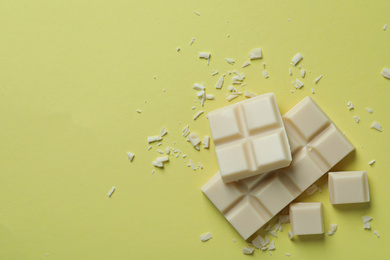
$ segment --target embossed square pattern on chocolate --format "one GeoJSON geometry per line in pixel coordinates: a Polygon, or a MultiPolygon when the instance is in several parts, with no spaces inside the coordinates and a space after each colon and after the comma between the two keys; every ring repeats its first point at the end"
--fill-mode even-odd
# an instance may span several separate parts
{"type": "Polygon", "coordinates": [[[262,174],[270,171],[288,166],[291,162],[292,158],[285,128],[273,93],[268,93],[210,112],[208,116],[221,176],[224,182],[230,182],[249,177],[262,174]]]}

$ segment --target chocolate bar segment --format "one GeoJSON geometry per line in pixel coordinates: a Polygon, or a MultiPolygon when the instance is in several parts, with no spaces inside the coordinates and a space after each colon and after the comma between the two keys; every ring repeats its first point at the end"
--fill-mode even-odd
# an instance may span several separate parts
{"type": "Polygon", "coordinates": [[[370,198],[368,182],[367,173],[366,171],[345,171],[341,172],[329,172],[329,181],[328,183],[329,187],[330,202],[333,204],[360,203],[369,202],[370,198]]]}
{"type": "Polygon", "coordinates": [[[210,112],[208,116],[221,176],[226,183],[253,176],[263,174],[270,171],[288,166],[292,159],[289,144],[283,122],[273,93],[262,95],[210,112]]]}

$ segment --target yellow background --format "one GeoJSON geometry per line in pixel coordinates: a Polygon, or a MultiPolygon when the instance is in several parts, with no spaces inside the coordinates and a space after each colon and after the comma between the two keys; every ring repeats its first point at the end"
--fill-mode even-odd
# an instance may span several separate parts
{"type": "Polygon", "coordinates": [[[265,259],[286,258],[285,253],[291,253],[290,259],[353,259],[382,258],[390,253],[389,190],[389,107],[390,81],[380,75],[383,66],[390,68],[390,29],[383,31],[384,24],[390,24],[390,1],[124,1],[37,0],[32,1],[0,1],[0,141],[0,259],[248,259],[240,252],[246,243],[201,192],[200,188],[218,169],[213,144],[209,150],[195,151],[181,134],[182,128],[189,123],[191,130],[201,136],[210,135],[207,119],[203,114],[194,122],[191,117],[201,109],[207,112],[229,104],[225,98],[231,76],[227,75],[224,87],[218,91],[213,87],[221,74],[234,69],[245,73],[247,86],[242,88],[258,94],[274,91],[282,114],[307,95],[312,96],[356,147],[356,152],[337,166],[336,170],[368,170],[371,204],[364,206],[333,207],[329,202],[327,189],[310,197],[302,196],[299,201],[320,201],[324,204],[326,232],[331,222],[340,225],[333,237],[288,240],[289,223],[275,241],[277,250],[271,253],[256,250],[253,257],[265,259]],[[161,149],[171,146],[188,155],[185,159],[172,157],[163,170],[152,167],[151,161],[158,157],[156,144],[148,151],[147,136],[157,135],[163,125],[169,134],[163,139],[161,149]],[[288,75],[291,58],[298,52],[303,53],[302,67],[311,71],[303,81],[306,86],[292,94],[291,81],[298,76],[299,68],[293,68],[293,78],[288,75]],[[196,82],[204,82],[208,93],[216,95],[216,101],[207,101],[202,109],[191,86],[196,82]],[[248,60],[249,50],[262,47],[263,59],[242,70],[241,65],[248,60]],[[373,217],[371,231],[363,230],[361,218],[365,213],[373,217]],[[199,51],[211,52],[212,56],[209,66],[197,57],[199,51]],[[186,164],[190,159],[203,164],[204,170],[192,171],[186,164]],[[369,128],[374,119],[383,125],[383,133],[369,128]],[[199,235],[210,231],[214,238],[201,244],[199,235]],[[126,150],[137,154],[132,164],[127,160],[126,150]],[[262,75],[263,61],[270,76],[267,80],[262,75]],[[111,199],[106,195],[113,185],[117,188],[111,199]],[[235,66],[229,65],[223,58],[236,59],[235,66]],[[346,106],[351,100],[356,108],[350,112],[346,106]],[[324,76],[316,86],[312,80],[320,75],[324,76]],[[352,115],[358,115],[362,121],[357,125],[352,115]],[[211,76],[211,70],[220,70],[220,75],[211,76]],[[365,107],[373,108],[374,114],[368,114],[365,107]],[[372,166],[367,165],[372,158],[378,161],[372,166]],[[382,238],[375,237],[372,230],[377,230],[382,238]],[[192,36],[196,42],[189,46],[192,36]]]}

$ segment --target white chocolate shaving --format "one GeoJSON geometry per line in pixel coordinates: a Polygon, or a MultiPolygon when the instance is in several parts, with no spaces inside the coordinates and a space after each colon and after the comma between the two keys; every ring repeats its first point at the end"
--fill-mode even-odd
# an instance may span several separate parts
{"type": "Polygon", "coordinates": [[[195,14],[199,16],[200,16],[200,13],[199,13],[195,11],[194,12],[195,14]]]}
{"type": "Polygon", "coordinates": [[[264,78],[267,78],[265,79],[269,78],[268,72],[264,70],[262,73],[263,73],[264,78]]]}
{"type": "Polygon", "coordinates": [[[273,228],[274,228],[275,231],[280,230],[281,224],[280,223],[276,223],[273,228]]]}
{"type": "Polygon", "coordinates": [[[210,137],[208,136],[204,136],[203,144],[203,148],[206,149],[210,148],[209,147],[210,137]]]}
{"type": "Polygon", "coordinates": [[[248,98],[251,98],[257,96],[255,94],[250,92],[246,90],[244,93],[244,96],[248,98]]]}
{"type": "Polygon", "coordinates": [[[199,58],[202,58],[207,60],[207,66],[209,65],[210,59],[211,54],[206,52],[199,52],[199,58]]]}
{"type": "Polygon", "coordinates": [[[198,84],[200,83],[196,83],[193,85],[193,89],[200,91],[205,89],[204,85],[198,84]]]}
{"type": "Polygon", "coordinates": [[[268,233],[273,236],[276,237],[277,237],[277,235],[276,230],[269,230],[268,233]]]}
{"type": "Polygon", "coordinates": [[[289,70],[289,75],[292,76],[292,71],[290,67],[289,70]]]}
{"type": "Polygon", "coordinates": [[[242,249],[243,254],[248,255],[249,255],[253,254],[254,250],[253,248],[245,247],[242,249]]]}
{"type": "Polygon", "coordinates": [[[256,48],[256,49],[251,50],[249,54],[249,58],[250,60],[261,59],[262,57],[261,49],[260,48],[256,48]]]}
{"type": "Polygon", "coordinates": [[[385,24],[383,27],[384,32],[387,28],[389,26],[387,25],[389,24],[385,24]]]}
{"type": "Polygon", "coordinates": [[[130,162],[132,162],[135,155],[133,153],[127,152],[127,155],[130,162]]]}
{"type": "Polygon", "coordinates": [[[377,231],[374,231],[374,233],[379,239],[380,237],[380,236],[377,231]]]}
{"type": "Polygon", "coordinates": [[[375,121],[374,121],[370,127],[371,129],[375,129],[381,132],[382,132],[382,125],[375,121]]]}
{"type": "Polygon", "coordinates": [[[167,132],[163,126],[162,129],[160,131],[160,136],[162,137],[166,135],[167,133],[167,132]]]}
{"type": "Polygon", "coordinates": [[[195,172],[196,168],[193,163],[191,159],[190,161],[190,164],[192,168],[192,170],[194,170],[195,172]]]}
{"type": "Polygon", "coordinates": [[[363,224],[363,228],[369,230],[371,229],[370,223],[368,222],[364,222],[363,224]]]}
{"type": "Polygon", "coordinates": [[[222,76],[221,76],[215,86],[217,89],[221,89],[223,85],[224,81],[224,77],[222,76]]]}
{"type": "Polygon", "coordinates": [[[363,224],[363,228],[366,229],[371,229],[370,223],[369,223],[372,219],[372,217],[366,215],[362,217],[363,224]]]}
{"type": "Polygon", "coordinates": [[[206,91],[202,90],[198,92],[197,95],[200,100],[202,106],[204,105],[205,97],[205,92],[206,91]]]}
{"type": "Polygon", "coordinates": [[[189,125],[188,125],[182,129],[183,135],[185,137],[187,137],[188,136],[190,132],[189,129],[189,125]]]}
{"type": "Polygon", "coordinates": [[[322,77],[322,75],[321,75],[314,80],[315,84],[319,83],[318,82],[322,77]]]}
{"type": "Polygon", "coordinates": [[[372,160],[367,164],[372,165],[376,162],[376,160],[372,160]]]}
{"type": "Polygon", "coordinates": [[[110,191],[109,191],[107,195],[109,196],[107,197],[111,197],[115,190],[115,187],[112,187],[110,191]]]}
{"type": "Polygon", "coordinates": [[[235,94],[233,95],[229,95],[227,98],[227,99],[229,102],[234,99],[238,97],[239,96],[235,94]]]}
{"type": "MultiPolygon", "coordinates": [[[[291,82],[295,89],[296,87],[297,89],[297,86],[293,80],[292,82],[291,82]]],[[[291,92],[292,93],[293,93],[292,89],[291,92]]],[[[295,92],[295,91],[294,90],[294,92],[295,92]]]]}
{"type": "Polygon", "coordinates": [[[315,92],[313,88],[311,88],[311,89],[312,94],[316,93],[315,92]]]}
{"type": "Polygon", "coordinates": [[[269,245],[268,247],[268,251],[275,250],[276,249],[274,240],[272,240],[269,245]]]}
{"type": "Polygon", "coordinates": [[[243,80],[245,77],[239,76],[233,76],[232,79],[232,84],[241,84],[243,80]]]}
{"type": "Polygon", "coordinates": [[[357,116],[353,116],[353,117],[358,124],[360,121],[359,117],[357,116]]]}
{"type": "Polygon", "coordinates": [[[194,42],[195,38],[192,38],[190,43],[190,47],[194,42]]]}
{"type": "Polygon", "coordinates": [[[390,79],[390,69],[384,68],[383,67],[382,73],[381,73],[383,77],[388,78],[386,79],[390,79]]]}
{"type": "Polygon", "coordinates": [[[200,111],[198,112],[193,116],[193,120],[196,120],[200,115],[204,113],[204,111],[200,111]]]}
{"type": "Polygon", "coordinates": [[[233,65],[235,62],[235,60],[227,58],[224,59],[230,64],[233,65]]]}
{"type": "Polygon", "coordinates": [[[208,59],[206,60],[210,59],[211,54],[206,52],[199,52],[199,58],[208,59]]]}
{"type": "Polygon", "coordinates": [[[193,147],[197,146],[201,141],[197,134],[193,133],[191,133],[188,137],[189,140],[193,147]]]}
{"type": "Polygon", "coordinates": [[[209,100],[215,100],[215,99],[214,95],[210,94],[206,94],[206,99],[209,100]]]}
{"type": "Polygon", "coordinates": [[[152,164],[156,167],[163,168],[163,162],[158,160],[154,161],[152,161],[152,164]]]}
{"type": "Polygon", "coordinates": [[[304,85],[300,80],[296,79],[296,86],[294,86],[298,89],[302,88],[304,85]]]}
{"type": "Polygon", "coordinates": [[[292,63],[295,67],[303,58],[303,56],[299,53],[297,53],[292,59],[292,63]]]}
{"type": "Polygon", "coordinates": [[[163,157],[160,157],[155,160],[159,163],[161,163],[169,161],[169,157],[167,156],[163,157]]]}
{"type": "Polygon", "coordinates": [[[200,236],[201,241],[204,242],[205,242],[212,238],[212,236],[210,232],[203,234],[200,236]]]}
{"type": "Polygon", "coordinates": [[[237,92],[237,88],[236,90],[233,86],[229,85],[228,88],[229,91],[233,92],[237,92]]]}
{"type": "Polygon", "coordinates": [[[237,70],[233,70],[233,72],[231,72],[238,76],[241,76],[240,72],[239,74],[237,70]]]}
{"type": "Polygon", "coordinates": [[[240,67],[244,68],[251,65],[251,63],[249,62],[244,62],[244,64],[240,67]]]}
{"type": "Polygon", "coordinates": [[[329,230],[328,235],[332,235],[335,234],[336,231],[338,226],[337,224],[330,224],[330,232],[329,230]]]}
{"type": "Polygon", "coordinates": [[[351,101],[350,100],[347,104],[347,106],[349,110],[354,109],[354,107],[351,101]]]}
{"type": "Polygon", "coordinates": [[[370,115],[371,114],[373,113],[373,110],[367,107],[366,109],[370,115]]]}
{"type": "Polygon", "coordinates": [[[306,74],[306,72],[303,68],[300,73],[302,78],[304,78],[306,74]]]}
{"type": "Polygon", "coordinates": [[[265,246],[266,246],[266,242],[264,238],[259,235],[252,241],[253,246],[260,249],[261,248],[265,246]]]}
{"type": "Polygon", "coordinates": [[[293,234],[289,231],[288,232],[288,236],[290,240],[293,238],[293,234]]]}
{"type": "Polygon", "coordinates": [[[147,137],[147,141],[150,143],[157,141],[163,140],[162,139],[162,138],[158,136],[153,136],[151,137],[147,137]]]}
{"type": "Polygon", "coordinates": [[[211,75],[213,76],[218,74],[219,73],[218,70],[212,71],[212,74],[211,75]]]}

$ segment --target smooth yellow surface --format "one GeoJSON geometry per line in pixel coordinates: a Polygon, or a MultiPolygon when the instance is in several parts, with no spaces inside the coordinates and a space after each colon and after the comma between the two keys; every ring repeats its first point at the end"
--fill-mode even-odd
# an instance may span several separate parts
{"type": "MultiPolygon", "coordinates": [[[[389,108],[390,81],[380,75],[383,67],[390,68],[390,29],[383,31],[384,24],[390,24],[390,1],[174,1],[67,1],[38,0],[34,1],[2,1],[0,5],[0,136],[1,140],[0,169],[0,259],[248,259],[240,251],[246,244],[199,189],[218,169],[213,143],[210,150],[195,151],[180,133],[185,125],[202,137],[210,134],[207,118],[202,114],[194,123],[192,116],[201,109],[207,112],[228,104],[225,97],[231,76],[227,75],[224,87],[218,91],[213,87],[220,75],[234,69],[245,73],[247,86],[241,88],[260,94],[274,91],[282,114],[307,95],[311,95],[357,148],[355,153],[336,166],[334,170],[367,170],[372,202],[366,205],[331,206],[326,188],[309,197],[301,196],[297,201],[323,201],[326,232],[332,222],[339,225],[335,236],[298,238],[291,241],[287,238],[288,224],[275,240],[276,250],[271,253],[255,250],[255,256],[264,259],[287,258],[284,253],[291,253],[290,259],[382,259],[390,253],[389,166],[390,123],[389,108]],[[154,168],[151,163],[158,156],[156,143],[149,152],[146,137],[159,134],[162,125],[169,131],[160,148],[171,146],[188,155],[185,159],[171,157],[163,170],[154,168]],[[302,67],[311,71],[303,81],[305,86],[295,93],[290,93],[292,79],[300,78],[298,67],[293,68],[294,77],[288,75],[291,59],[299,51],[303,56],[302,67]],[[196,82],[204,82],[208,92],[216,95],[216,101],[207,101],[202,109],[191,86],[196,82]],[[250,50],[257,47],[263,48],[263,58],[242,69],[250,50]],[[371,232],[363,229],[361,217],[366,214],[373,217],[371,232]],[[210,66],[197,57],[199,51],[212,52],[210,66]],[[190,160],[203,163],[204,170],[192,171],[186,164],[190,160]],[[201,244],[199,235],[210,231],[214,238],[201,244]],[[384,125],[382,133],[369,128],[374,120],[384,125]],[[132,164],[127,160],[126,150],[137,154],[132,164]],[[262,74],[262,62],[271,76],[265,80],[262,74]],[[106,195],[113,185],[117,188],[111,199],[106,195]],[[235,66],[229,65],[223,58],[236,59],[235,66]],[[356,108],[350,112],[346,106],[351,100],[356,108]],[[324,76],[316,86],[312,80],[320,75],[324,76]],[[352,115],[358,115],[361,120],[357,125],[352,115]],[[219,70],[220,74],[212,77],[211,70],[219,70]],[[373,108],[374,114],[368,114],[365,107],[373,108]],[[372,158],[377,160],[373,166],[367,165],[372,158]],[[375,236],[372,230],[377,230],[381,238],[375,236]],[[196,42],[189,46],[192,36],[196,42]]],[[[327,181],[323,177],[320,187],[327,181]]]]}

